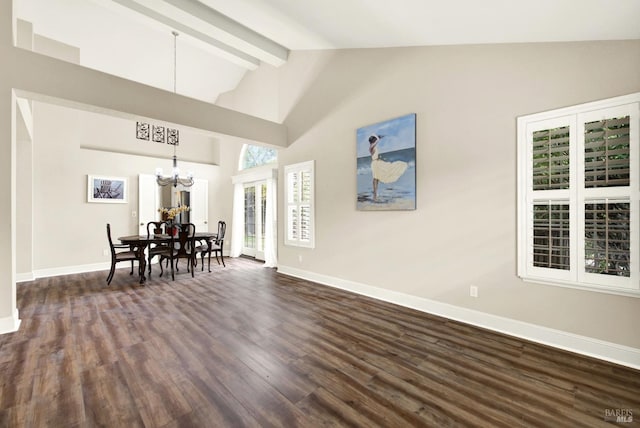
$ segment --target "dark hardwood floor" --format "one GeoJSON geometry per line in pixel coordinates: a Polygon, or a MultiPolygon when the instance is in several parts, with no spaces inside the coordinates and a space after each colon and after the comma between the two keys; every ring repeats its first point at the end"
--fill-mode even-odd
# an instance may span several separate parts
{"type": "Polygon", "coordinates": [[[227,267],[212,266],[212,273],[198,271],[194,279],[182,269],[174,281],[154,277],[141,287],[125,268],[117,271],[110,287],[105,286],[106,271],[43,279],[18,285],[18,305],[22,322],[19,332],[0,336],[0,427],[251,427],[384,426],[583,427],[612,426],[604,419],[615,410],[632,412],[633,422],[617,426],[640,426],[640,372],[528,342],[283,275],[248,259],[228,259],[227,267]]]}

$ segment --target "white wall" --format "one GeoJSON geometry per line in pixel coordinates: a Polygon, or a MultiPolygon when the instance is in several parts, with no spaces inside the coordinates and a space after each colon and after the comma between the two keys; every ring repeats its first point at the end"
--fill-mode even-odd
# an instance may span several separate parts
{"type": "Polygon", "coordinates": [[[271,70],[245,78],[237,90],[220,98],[225,105],[260,115],[248,87],[278,87],[278,98],[265,108],[264,118],[277,114],[288,127],[290,146],[279,153],[280,166],[312,159],[316,160],[316,248],[311,250],[284,246],[282,202],[279,208],[279,268],[371,287],[387,292],[396,292],[417,300],[422,299],[632,347],[640,349],[640,299],[572,289],[525,283],[516,277],[516,116],[640,91],[640,41],[576,43],[460,46],[349,50],[326,52],[292,52],[289,63],[273,74],[271,70]],[[356,128],[409,113],[417,113],[417,211],[356,212],[356,167],[355,136],[356,128]],[[479,286],[479,298],[469,298],[469,285],[479,286]]]}

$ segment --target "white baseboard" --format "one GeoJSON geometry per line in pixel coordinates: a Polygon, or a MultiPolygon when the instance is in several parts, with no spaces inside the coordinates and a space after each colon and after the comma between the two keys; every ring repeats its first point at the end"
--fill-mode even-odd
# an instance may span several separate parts
{"type": "Polygon", "coordinates": [[[277,272],[348,291],[424,312],[528,340],[637,369],[640,369],[640,349],[630,347],[520,321],[410,295],[325,275],[298,269],[294,267],[280,265],[277,272]]]}
{"type": "Polygon", "coordinates": [[[12,333],[18,330],[21,322],[17,308],[15,308],[12,316],[0,318],[0,334],[12,333]]]}
{"type": "MultiPolygon", "coordinates": [[[[105,270],[109,271],[111,264],[110,262],[103,262],[101,263],[97,263],[81,265],[60,267],[34,270],[33,272],[20,273],[16,274],[16,282],[23,282],[32,281],[36,279],[50,277],[73,274],[91,272],[105,270]]],[[[130,269],[130,264],[124,263],[120,263],[115,267],[118,269],[130,269]]],[[[154,259],[152,264],[157,264],[157,259],[154,259]]],[[[224,257],[228,257],[226,250],[224,253],[224,257]]]]}
{"type": "MultiPolygon", "coordinates": [[[[110,269],[111,263],[109,262],[102,263],[98,263],[82,265],[70,266],[53,268],[33,270],[33,279],[41,278],[73,274],[91,272],[110,269]]],[[[121,264],[117,268],[130,268],[130,265],[121,264]]]]}
{"type": "Polygon", "coordinates": [[[31,271],[26,273],[17,273],[16,276],[16,283],[25,282],[31,281],[35,279],[34,275],[31,271]]]}
{"type": "MultiPolygon", "coordinates": [[[[91,272],[105,270],[109,270],[111,265],[110,262],[102,262],[104,263],[99,263],[51,268],[34,270],[33,272],[16,273],[16,283],[32,281],[36,279],[64,275],[91,272]]],[[[130,269],[130,265],[121,264],[116,267],[119,268],[126,268],[130,269]]]]}

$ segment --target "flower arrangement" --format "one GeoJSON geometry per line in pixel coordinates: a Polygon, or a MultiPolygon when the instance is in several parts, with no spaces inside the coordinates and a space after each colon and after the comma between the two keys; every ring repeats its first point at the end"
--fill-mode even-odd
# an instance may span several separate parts
{"type": "Polygon", "coordinates": [[[162,220],[174,220],[175,217],[179,214],[186,211],[189,211],[189,206],[185,205],[181,205],[181,206],[169,208],[162,208],[158,209],[158,212],[160,212],[162,217],[162,220]]]}

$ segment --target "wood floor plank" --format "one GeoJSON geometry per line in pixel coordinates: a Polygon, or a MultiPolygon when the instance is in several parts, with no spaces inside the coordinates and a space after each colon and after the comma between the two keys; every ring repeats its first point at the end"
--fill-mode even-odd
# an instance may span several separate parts
{"type": "Polygon", "coordinates": [[[393,405],[386,397],[375,392],[340,370],[335,368],[319,356],[315,355],[309,355],[298,361],[298,369],[308,371],[311,379],[344,403],[358,412],[364,418],[369,421],[373,421],[383,426],[414,426],[420,419],[411,412],[393,405]]]}
{"type": "Polygon", "coordinates": [[[162,363],[152,357],[151,350],[141,343],[121,351],[120,365],[125,380],[145,426],[163,426],[179,417],[192,411],[193,409],[174,382],[166,373],[162,363]]]}
{"type": "Polygon", "coordinates": [[[277,355],[263,349],[258,345],[241,337],[235,333],[228,333],[217,338],[228,348],[232,349],[239,360],[257,374],[264,380],[292,403],[296,403],[311,393],[317,388],[317,384],[313,383],[307,376],[291,369],[290,363],[280,360],[277,355]]]}
{"type": "Polygon", "coordinates": [[[637,418],[624,426],[640,426],[640,371],[563,351],[277,273],[252,260],[237,258],[227,260],[227,268],[213,264],[211,273],[196,271],[195,278],[181,268],[174,280],[156,273],[143,286],[125,269],[118,270],[110,287],[105,286],[106,271],[49,278],[18,284],[17,295],[22,324],[18,332],[0,336],[0,427],[260,427],[411,427],[609,427],[604,411],[627,408],[637,418]]]}
{"type": "Polygon", "coordinates": [[[182,371],[175,382],[189,402],[194,406],[194,410],[178,418],[166,426],[175,426],[181,428],[185,426],[196,426],[200,427],[213,425],[227,427],[257,427],[262,426],[247,408],[243,406],[221,382],[207,370],[203,369],[198,371],[190,370],[182,371]]]}
{"type": "Polygon", "coordinates": [[[351,427],[355,428],[362,427],[380,427],[385,426],[376,421],[367,418],[356,409],[323,388],[319,388],[299,403],[298,406],[305,415],[305,419],[308,425],[312,427],[351,427]]]}
{"type": "Polygon", "coordinates": [[[24,404],[20,404],[1,410],[0,411],[0,427],[23,427],[32,426],[32,417],[33,413],[32,409],[35,405],[35,402],[31,402],[24,404]]]}
{"type": "Polygon", "coordinates": [[[219,342],[210,349],[209,359],[206,363],[208,373],[219,381],[242,406],[249,410],[251,414],[261,425],[277,427],[298,426],[298,422],[305,419],[299,409],[261,376],[241,361],[231,352],[224,348],[223,343],[219,342]]]}
{"type": "Polygon", "coordinates": [[[89,426],[116,426],[139,427],[146,426],[135,403],[135,399],[127,384],[124,374],[120,368],[120,363],[116,363],[108,364],[86,370],[82,376],[82,391],[86,418],[89,426]]]}
{"type": "MultiPolygon", "coordinates": [[[[28,403],[33,397],[33,386],[40,356],[40,348],[37,342],[24,340],[4,344],[0,349],[4,350],[0,354],[4,353],[6,362],[0,365],[0,410],[28,403]]],[[[14,333],[13,337],[18,337],[14,333]]]]}

